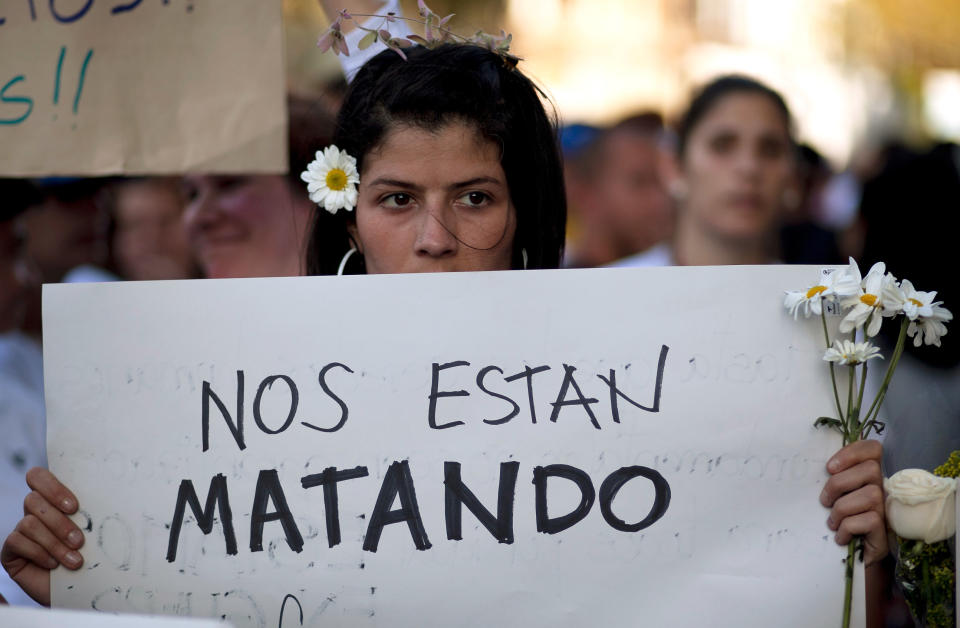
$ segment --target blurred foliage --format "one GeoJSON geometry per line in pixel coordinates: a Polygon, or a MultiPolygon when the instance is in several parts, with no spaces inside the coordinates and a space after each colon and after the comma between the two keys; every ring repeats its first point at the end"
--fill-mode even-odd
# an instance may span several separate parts
{"type": "MultiPolygon", "coordinates": [[[[464,30],[471,35],[477,30],[499,32],[500,28],[505,28],[504,22],[507,0],[432,0],[426,4],[436,13],[442,15],[453,13],[458,15],[454,23],[458,32],[464,30]]],[[[285,18],[288,23],[315,21],[317,15],[322,15],[319,0],[283,0],[285,18]]],[[[417,16],[417,0],[401,0],[400,4],[404,15],[412,17],[417,16]]],[[[343,8],[350,10],[352,0],[342,0],[343,8]]]]}
{"type": "Polygon", "coordinates": [[[903,67],[926,68],[960,67],[960,48],[957,44],[960,39],[960,1],[950,0],[849,0],[847,8],[847,43],[851,54],[865,57],[880,65],[883,69],[894,72],[903,67]]]}
{"type": "MultiPolygon", "coordinates": [[[[334,54],[321,54],[315,48],[316,41],[328,24],[319,0],[282,0],[286,39],[287,76],[289,89],[300,94],[323,94],[330,85],[342,79],[340,66],[334,54]]],[[[452,23],[454,32],[467,36],[473,35],[478,29],[496,33],[505,26],[505,16],[507,0],[428,0],[429,7],[439,15],[457,14],[452,23]]],[[[414,17],[418,16],[416,0],[401,0],[401,8],[404,15],[414,17]]],[[[341,0],[343,8],[350,10],[358,4],[350,0],[341,0]]]]}

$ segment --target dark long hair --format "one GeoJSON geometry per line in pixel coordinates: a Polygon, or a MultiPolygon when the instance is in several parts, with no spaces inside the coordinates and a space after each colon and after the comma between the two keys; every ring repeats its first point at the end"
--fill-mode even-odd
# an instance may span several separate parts
{"type": "Polygon", "coordinates": [[[779,93],[768,86],[752,78],[741,75],[726,75],[718,78],[703,86],[695,94],[689,106],[683,115],[678,126],[677,151],[682,160],[690,135],[694,129],[715,106],[728,95],[742,93],[755,94],[767,98],[783,116],[788,137],[793,141],[793,128],[792,117],[785,101],[779,93]]]}
{"type": "MultiPolygon", "coordinates": [[[[449,122],[466,121],[501,148],[501,161],[517,216],[517,226],[512,255],[514,269],[522,267],[521,250],[526,250],[529,268],[556,268],[560,264],[565,233],[566,207],[555,117],[547,114],[541,99],[546,97],[533,83],[499,55],[477,46],[448,44],[432,49],[417,46],[406,49],[407,61],[387,49],[366,63],[356,76],[347,93],[337,121],[334,144],[356,157],[362,179],[365,157],[381,143],[389,130],[399,123],[433,130],[449,122]]],[[[338,226],[333,228],[327,220],[316,222],[307,251],[307,274],[333,274],[351,244],[347,230],[347,222],[355,219],[353,212],[338,211],[338,226]]]]}

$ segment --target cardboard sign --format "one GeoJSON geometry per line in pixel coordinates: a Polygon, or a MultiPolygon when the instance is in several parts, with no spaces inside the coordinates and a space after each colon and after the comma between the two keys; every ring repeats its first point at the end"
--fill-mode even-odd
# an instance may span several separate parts
{"type": "Polygon", "coordinates": [[[76,520],[86,530],[85,565],[78,573],[53,572],[54,605],[110,611],[225,617],[240,626],[273,626],[285,621],[306,625],[433,626],[835,625],[841,613],[845,548],[836,546],[818,498],[839,436],[813,427],[813,420],[832,411],[818,320],[794,322],[781,307],[782,290],[806,284],[816,269],[791,267],[715,268],[617,269],[44,286],[44,326],[50,468],[77,493],[83,511],[76,520]]]}
{"type": "Polygon", "coordinates": [[[202,172],[283,172],[286,168],[286,144],[281,9],[279,3],[253,0],[20,0],[4,2],[0,8],[0,175],[5,176],[84,175],[202,172]]]}

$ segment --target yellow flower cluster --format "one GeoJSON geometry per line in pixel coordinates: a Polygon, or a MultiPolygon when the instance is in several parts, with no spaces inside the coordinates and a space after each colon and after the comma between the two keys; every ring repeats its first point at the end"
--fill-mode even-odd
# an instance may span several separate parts
{"type": "Polygon", "coordinates": [[[933,472],[936,476],[955,478],[960,477],[960,450],[952,452],[945,463],[933,470],[933,472]]]}

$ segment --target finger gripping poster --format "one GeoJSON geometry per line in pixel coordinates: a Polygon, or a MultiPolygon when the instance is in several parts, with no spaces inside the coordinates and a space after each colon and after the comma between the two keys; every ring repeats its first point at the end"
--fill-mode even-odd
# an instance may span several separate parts
{"type": "Polygon", "coordinates": [[[255,0],[11,0],[0,4],[0,172],[4,176],[147,174],[194,172],[281,172],[286,169],[284,83],[280,3],[255,0]]]}
{"type": "Polygon", "coordinates": [[[588,270],[61,285],[44,287],[45,356],[50,468],[76,492],[82,507],[75,520],[87,531],[80,572],[54,571],[53,604],[78,609],[225,618],[239,626],[437,626],[834,625],[841,614],[844,548],[836,546],[817,498],[827,477],[823,466],[840,443],[811,423],[829,411],[830,390],[816,340],[819,325],[797,325],[781,307],[782,290],[810,275],[810,268],[758,267],[588,270]]]}

